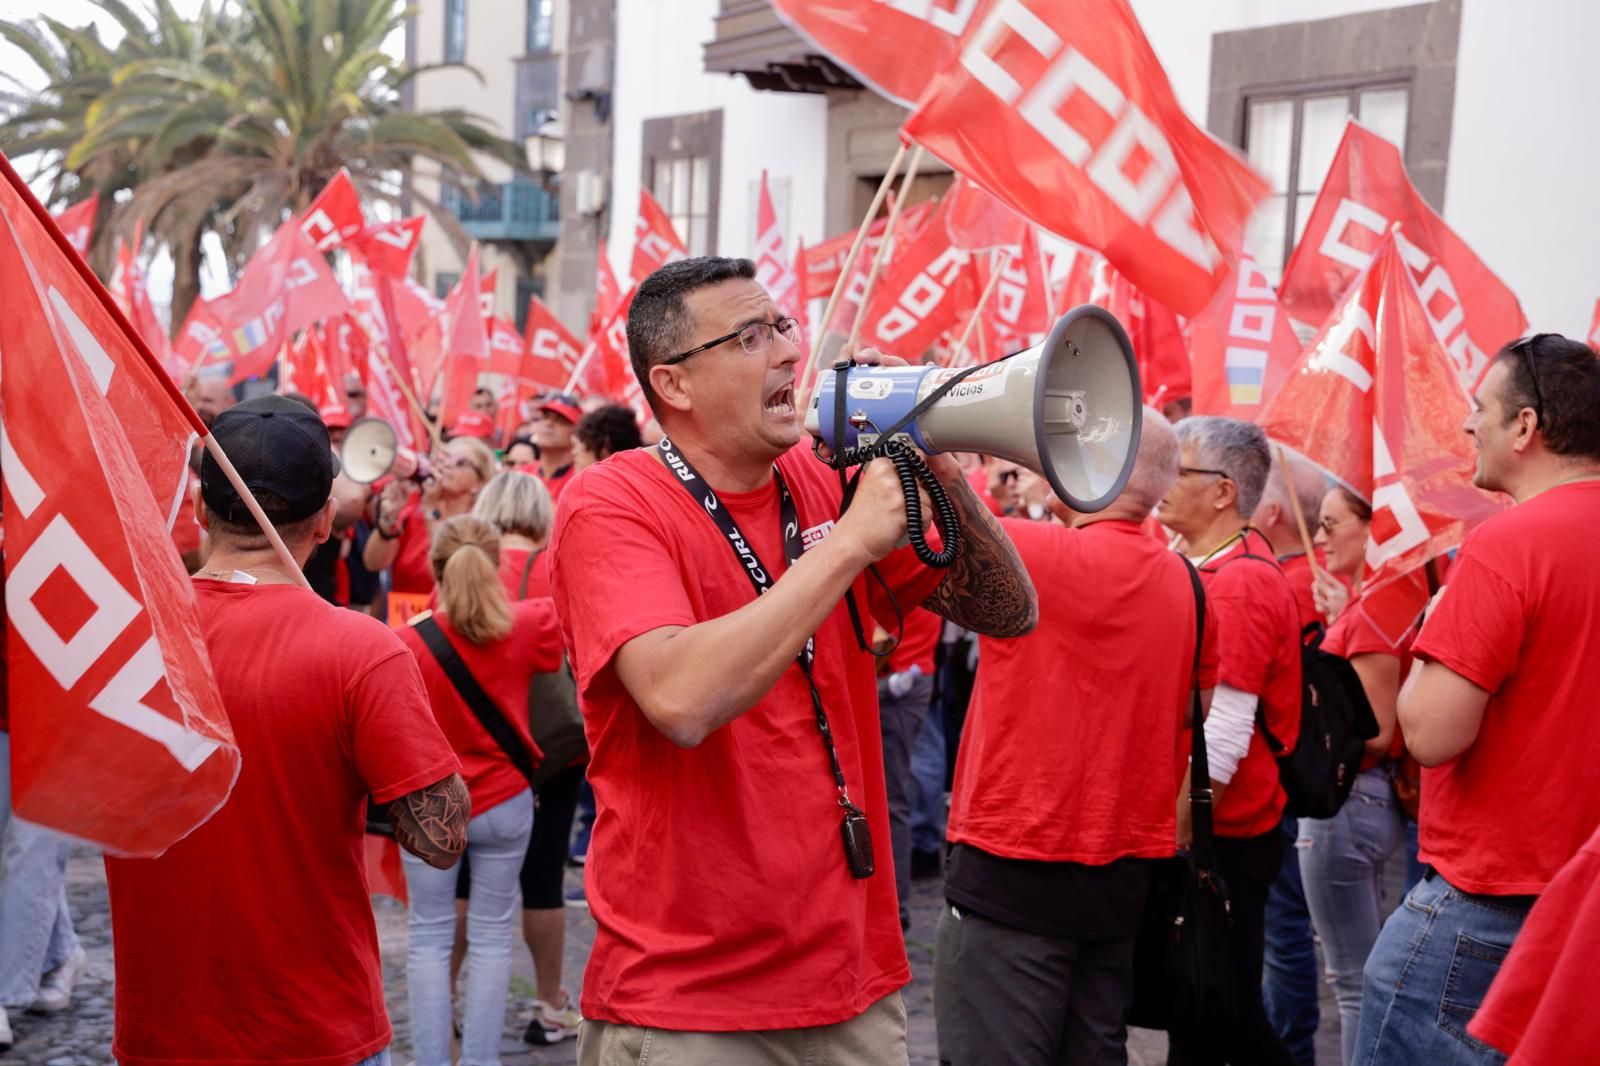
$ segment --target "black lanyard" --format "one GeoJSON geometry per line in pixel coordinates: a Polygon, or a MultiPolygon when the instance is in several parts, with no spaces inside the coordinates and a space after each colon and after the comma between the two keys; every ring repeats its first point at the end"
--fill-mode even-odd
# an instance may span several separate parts
{"type": "MultiPolygon", "coordinates": [[[[725,506],[708,483],[664,436],[657,447],[668,468],[689,494],[699,503],[726,539],[759,597],[773,586],[773,578],[725,506]]],[[[797,657],[797,662],[808,683],[812,706],[838,792],[838,804],[845,810],[847,826],[853,817],[864,821],[865,815],[850,799],[844,774],[835,747],[831,730],[813,674],[815,638],[812,634],[797,657]]],[[[774,464],[773,473],[777,484],[785,556],[789,567],[796,563],[804,551],[796,505],[779,469],[774,464]]],[[[870,853],[866,873],[857,872],[856,860],[851,856],[847,833],[847,856],[851,861],[852,872],[859,877],[870,875],[870,853]]]]}

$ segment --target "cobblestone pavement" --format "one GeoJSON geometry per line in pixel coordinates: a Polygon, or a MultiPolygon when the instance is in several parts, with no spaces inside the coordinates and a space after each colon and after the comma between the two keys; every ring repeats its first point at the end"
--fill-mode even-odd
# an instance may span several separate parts
{"type": "MultiPolygon", "coordinates": [[[[88,954],[88,964],[75,992],[72,1010],[56,1016],[43,1016],[14,1011],[10,1020],[18,1042],[0,1061],[53,1066],[106,1063],[110,1061],[113,970],[110,919],[102,864],[97,852],[85,848],[74,851],[68,870],[69,896],[77,930],[88,954]]],[[[938,881],[915,882],[912,929],[907,941],[915,982],[905,990],[908,1017],[911,1066],[937,1066],[932,987],[934,930],[942,901],[938,881]]],[[[565,1066],[576,1063],[575,1040],[551,1047],[529,1047],[520,1038],[531,1016],[533,974],[530,956],[517,944],[502,1058],[506,1066],[565,1066]]],[[[395,1031],[394,1062],[398,1066],[409,1063],[408,1022],[404,974],[407,933],[404,908],[391,899],[375,900],[389,1008],[395,1031]]],[[[567,986],[576,991],[595,928],[587,910],[569,909],[565,969],[567,986]]],[[[1130,1066],[1163,1066],[1166,1056],[1165,1034],[1134,1030],[1129,1040],[1130,1066]]],[[[1318,1035],[1318,1059],[1325,1063],[1338,1062],[1337,1025],[1324,1024],[1318,1035]]],[[[1324,1021],[1338,1017],[1330,996],[1324,993],[1324,1021]]],[[[578,872],[569,870],[569,885],[576,888],[578,872]]]]}

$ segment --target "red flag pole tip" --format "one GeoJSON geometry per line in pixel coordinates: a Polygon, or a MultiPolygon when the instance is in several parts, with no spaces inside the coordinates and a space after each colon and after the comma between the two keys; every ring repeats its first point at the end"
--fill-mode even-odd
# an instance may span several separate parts
{"type": "Polygon", "coordinates": [[[210,433],[206,431],[201,438],[207,451],[219,465],[230,484],[238,494],[296,583],[308,591],[312,591],[304,574],[271,522],[265,515],[253,494],[246,485],[221,447],[210,433]]]}

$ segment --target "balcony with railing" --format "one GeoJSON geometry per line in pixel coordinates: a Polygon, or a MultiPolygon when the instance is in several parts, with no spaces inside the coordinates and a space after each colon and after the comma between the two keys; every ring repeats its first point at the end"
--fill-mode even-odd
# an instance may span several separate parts
{"type": "Polygon", "coordinates": [[[470,191],[458,185],[446,185],[442,191],[442,204],[455,215],[469,235],[477,239],[492,241],[556,241],[560,234],[559,195],[540,182],[520,176],[505,184],[480,184],[470,191]]]}

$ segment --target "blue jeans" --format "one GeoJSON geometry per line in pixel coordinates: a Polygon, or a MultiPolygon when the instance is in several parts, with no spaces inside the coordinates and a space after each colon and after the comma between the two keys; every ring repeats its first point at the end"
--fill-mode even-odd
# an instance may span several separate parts
{"type": "Polygon", "coordinates": [[[0,843],[6,878],[0,889],[0,1008],[27,1007],[37,999],[41,976],[59,966],[79,945],[73,926],[65,889],[66,865],[70,850],[69,837],[13,816],[11,804],[10,749],[9,733],[0,732],[0,843]]]}
{"type": "Polygon", "coordinates": [[[910,928],[911,798],[914,789],[911,779],[912,752],[918,730],[927,716],[933,692],[933,679],[913,667],[906,672],[878,679],[878,690],[882,743],[889,814],[890,840],[901,925],[905,931],[910,928]]]}
{"type": "Polygon", "coordinates": [[[358,1063],[353,1066],[390,1066],[391,1060],[390,1051],[386,1049],[358,1063]]]}
{"type": "Polygon", "coordinates": [[[1298,858],[1299,819],[1286,814],[1280,826],[1285,838],[1284,860],[1266,902],[1263,1000],[1269,1021],[1297,1063],[1312,1064],[1315,1056],[1315,1035],[1320,1022],[1319,992],[1314,938],[1298,858]]]}
{"type": "Polygon", "coordinates": [[[1404,818],[1394,797],[1387,768],[1378,767],[1359,774],[1346,801],[1334,818],[1300,820],[1300,832],[1305,844],[1298,849],[1306,902],[1322,944],[1328,979],[1338,1004],[1342,1064],[1350,1066],[1354,1057],[1363,990],[1363,968],[1382,927],[1384,864],[1405,842],[1404,818]]]}
{"type": "Polygon", "coordinates": [[[911,840],[913,849],[925,852],[937,852],[942,848],[945,838],[946,808],[944,802],[944,787],[946,764],[946,744],[943,711],[936,699],[928,709],[913,745],[911,759],[911,840]]]}
{"type": "MultiPolygon", "coordinates": [[[[533,794],[526,790],[468,821],[468,850],[472,871],[472,890],[467,919],[467,987],[460,1062],[466,1066],[498,1066],[510,979],[513,925],[520,908],[519,875],[533,823],[533,794]]],[[[407,972],[413,1052],[418,1066],[450,1066],[451,1019],[450,956],[454,938],[456,869],[437,870],[408,853],[403,855],[410,903],[407,972]]]]}
{"type": "Polygon", "coordinates": [[[1467,1034],[1467,1024],[1478,1009],[1525,919],[1534,897],[1491,897],[1462,893],[1435,873],[1420,881],[1386,923],[1367,961],[1355,1061],[1363,1066],[1488,1066],[1506,1061],[1504,1055],[1467,1034]]]}

